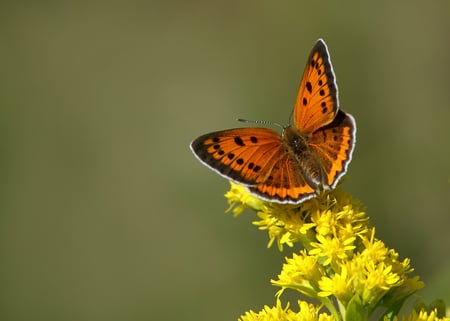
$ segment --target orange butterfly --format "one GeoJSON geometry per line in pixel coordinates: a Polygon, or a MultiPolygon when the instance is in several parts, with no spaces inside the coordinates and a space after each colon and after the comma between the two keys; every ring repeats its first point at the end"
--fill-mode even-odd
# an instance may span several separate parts
{"type": "Polygon", "coordinates": [[[200,136],[191,143],[191,150],[201,162],[228,179],[244,185],[255,195],[270,202],[297,204],[314,197],[323,189],[333,189],[345,173],[350,162],[355,143],[356,125],[353,117],[339,109],[338,92],[334,74],[326,44],[323,40],[319,39],[310,53],[300,85],[290,123],[284,127],[281,135],[273,130],[266,128],[239,128],[213,132],[200,136]]]}

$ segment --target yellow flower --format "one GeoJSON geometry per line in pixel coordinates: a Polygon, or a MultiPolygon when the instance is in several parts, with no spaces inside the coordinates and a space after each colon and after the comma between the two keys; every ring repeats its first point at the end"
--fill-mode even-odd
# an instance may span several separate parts
{"type": "Polygon", "coordinates": [[[361,206],[359,202],[347,196],[345,199],[347,203],[340,203],[342,207],[337,207],[336,212],[338,229],[339,231],[339,237],[346,237],[346,233],[347,234],[353,235],[361,237],[366,236],[370,232],[369,227],[369,219],[364,211],[362,211],[361,206]]]}
{"type": "Polygon", "coordinates": [[[348,263],[348,268],[353,276],[353,285],[355,293],[358,293],[364,305],[371,307],[376,306],[382,298],[385,305],[390,303],[399,302],[422,287],[423,283],[416,278],[408,278],[408,276],[413,270],[409,265],[409,258],[398,262],[398,253],[391,249],[387,248],[383,242],[375,238],[375,229],[372,229],[370,239],[363,237],[362,240],[363,250],[355,255],[348,263]]]}
{"type": "Polygon", "coordinates": [[[320,235],[325,236],[330,235],[328,234],[336,235],[336,222],[337,216],[328,209],[328,210],[322,212],[318,211],[316,211],[312,214],[311,219],[313,223],[314,223],[316,227],[315,228],[316,232],[320,235]]]}
{"type": "Polygon", "coordinates": [[[365,279],[363,284],[360,284],[362,302],[370,306],[374,306],[387,292],[391,288],[397,286],[404,281],[398,275],[392,272],[392,266],[386,265],[383,261],[378,264],[370,263],[366,264],[365,279]]]}
{"type": "Polygon", "coordinates": [[[296,290],[311,297],[315,297],[318,289],[318,282],[320,279],[324,269],[318,264],[316,258],[307,254],[305,250],[302,250],[299,255],[294,253],[292,258],[286,258],[286,262],[283,266],[282,270],[278,277],[278,280],[271,280],[272,284],[279,286],[282,288],[278,293],[278,297],[284,290],[288,288],[296,290]]]}
{"type": "Polygon", "coordinates": [[[338,264],[336,263],[343,261],[352,256],[352,251],[355,247],[354,242],[356,237],[352,236],[347,239],[341,240],[337,238],[327,237],[317,234],[317,242],[312,242],[311,245],[315,248],[309,251],[310,256],[311,255],[317,256],[324,259],[322,264],[326,266],[332,263],[338,264]]]}
{"type": "Polygon", "coordinates": [[[353,295],[352,281],[353,277],[349,275],[346,266],[342,266],[340,273],[336,273],[331,277],[323,277],[319,282],[319,286],[321,290],[318,294],[319,296],[326,297],[332,295],[336,297],[342,304],[346,305],[353,295]]]}
{"type": "Polygon", "coordinates": [[[249,208],[253,209],[253,210],[257,211],[261,209],[264,203],[262,200],[252,195],[244,186],[234,183],[230,181],[231,189],[224,195],[228,199],[229,207],[227,211],[233,210],[234,216],[238,216],[244,209],[249,208]]]}
{"type": "MultiPolygon", "coordinates": [[[[226,195],[230,206],[228,211],[232,210],[235,216],[239,215],[243,210],[248,208],[257,212],[258,220],[252,223],[262,230],[267,231],[269,238],[268,247],[276,243],[281,252],[285,244],[290,247],[300,242],[304,249],[287,259],[277,280],[271,280],[272,284],[281,288],[277,293],[277,303],[275,307],[266,306],[259,312],[250,311],[241,317],[240,321],[265,320],[356,320],[369,317],[376,308],[384,307],[386,315],[385,320],[398,320],[396,314],[405,300],[424,285],[417,276],[409,277],[413,271],[408,258],[400,260],[397,252],[389,248],[380,240],[375,237],[375,228],[370,227],[369,220],[360,203],[339,189],[323,191],[316,197],[297,205],[273,203],[261,200],[251,195],[245,187],[232,183],[230,191],[226,195]],[[291,289],[309,297],[316,299],[321,303],[319,308],[299,300],[299,312],[291,311],[288,303],[284,309],[279,298],[286,289],[291,289]],[[319,314],[320,308],[326,308],[331,314],[319,314]]],[[[409,316],[405,321],[437,321],[450,319],[441,319],[429,309],[409,316]]]]}
{"type": "Polygon", "coordinates": [[[383,305],[388,306],[392,305],[400,301],[416,292],[420,289],[424,287],[424,283],[419,280],[419,276],[409,277],[403,276],[402,278],[403,282],[398,286],[390,289],[390,290],[383,298],[383,305]]]}
{"type": "MultiPolygon", "coordinates": [[[[389,250],[382,241],[375,239],[375,228],[371,228],[370,238],[362,237],[362,242],[364,250],[362,252],[362,257],[366,260],[376,262],[384,261],[388,256],[389,250]]],[[[398,257],[393,258],[395,261],[398,257]]],[[[395,253],[390,253],[393,254],[395,253]]]]}
{"type": "MultiPolygon", "coordinates": [[[[440,317],[438,314],[436,309],[431,310],[433,311],[427,312],[426,310],[422,310],[418,312],[417,313],[414,309],[411,314],[405,318],[402,318],[403,321],[450,321],[450,318],[443,316],[445,317],[440,317]]],[[[386,316],[384,319],[386,321],[390,320],[386,316]]]]}
{"type": "Polygon", "coordinates": [[[280,252],[285,244],[291,247],[297,242],[301,242],[305,248],[309,249],[311,241],[315,241],[316,235],[337,237],[343,240],[348,240],[356,236],[366,235],[368,231],[368,219],[362,210],[359,201],[354,200],[347,194],[338,189],[321,192],[317,197],[297,205],[271,203],[260,199],[254,196],[243,186],[231,182],[231,189],[225,195],[228,200],[229,206],[228,211],[232,210],[235,216],[239,215],[245,208],[250,208],[256,211],[260,220],[253,223],[262,230],[267,230],[269,237],[269,247],[276,242],[280,252]]]}
{"type": "Polygon", "coordinates": [[[262,230],[267,230],[269,235],[269,239],[268,248],[276,241],[278,248],[282,251],[284,245],[292,247],[295,242],[303,241],[308,239],[308,231],[315,225],[305,221],[305,214],[301,211],[297,205],[271,203],[260,199],[254,196],[243,186],[230,182],[232,188],[224,195],[228,199],[229,207],[227,211],[232,210],[235,216],[239,215],[244,209],[249,208],[255,210],[260,220],[253,223],[262,230]]]}
{"type": "Polygon", "coordinates": [[[261,211],[257,212],[257,214],[261,221],[253,222],[254,225],[258,226],[260,230],[268,230],[269,239],[268,248],[276,241],[278,247],[281,252],[285,244],[291,247],[293,246],[292,235],[286,228],[286,223],[282,221],[277,217],[273,215],[272,207],[264,206],[261,211]]]}
{"type": "Polygon", "coordinates": [[[247,312],[237,320],[241,321],[261,321],[268,320],[266,321],[286,320],[286,315],[288,314],[289,304],[287,304],[286,308],[282,308],[280,300],[277,300],[276,307],[270,307],[265,304],[264,309],[257,313],[251,310],[247,312]]]}
{"type": "Polygon", "coordinates": [[[295,312],[289,308],[289,302],[285,308],[282,307],[280,300],[277,300],[276,306],[274,307],[265,306],[260,312],[249,311],[239,318],[239,321],[335,321],[334,317],[328,314],[324,313],[319,313],[320,309],[311,304],[304,301],[298,301],[299,308],[299,312],[295,312]]]}

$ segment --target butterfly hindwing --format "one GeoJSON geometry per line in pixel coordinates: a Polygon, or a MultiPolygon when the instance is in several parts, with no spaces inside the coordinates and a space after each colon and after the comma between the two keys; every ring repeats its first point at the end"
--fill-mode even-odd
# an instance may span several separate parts
{"type": "Polygon", "coordinates": [[[307,135],[313,132],[319,128],[329,123],[334,119],[339,107],[337,86],[327,47],[324,41],[319,39],[314,46],[308,59],[298,92],[294,108],[292,123],[302,134],[307,135]]]}
{"type": "Polygon", "coordinates": [[[292,153],[284,153],[273,166],[270,174],[267,178],[265,182],[259,184],[253,187],[250,187],[250,191],[262,198],[280,203],[291,203],[296,204],[302,201],[310,198],[316,195],[316,186],[312,187],[305,177],[303,169],[299,167],[299,164],[292,153]]]}
{"type": "Polygon", "coordinates": [[[324,187],[329,188],[334,188],[341,176],[346,172],[348,164],[350,163],[355,143],[356,124],[352,116],[342,111],[339,111],[333,122],[316,131],[313,135],[309,143],[310,147],[313,151],[320,163],[324,177],[322,178],[324,187]]]}

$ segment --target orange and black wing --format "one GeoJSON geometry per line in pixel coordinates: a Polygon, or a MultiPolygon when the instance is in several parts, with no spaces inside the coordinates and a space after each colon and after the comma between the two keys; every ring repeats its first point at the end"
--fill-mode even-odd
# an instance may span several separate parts
{"type": "Polygon", "coordinates": [[[333,122],[323,127],[315,132],[310,140],[309,145],[314,152],[319,162],[322,169],[322,183],[325,188],[334,188],[339,180],[346,172],[349,163],[350,163],[355,144],[356,129],[356,125],[352,116],[341,111],[339,111],[333,122]]]}
{"type": "Polygon", "coordinates": [[[264,128],[239,128],[210,133],[199,137],[191,143],[191,149],[200,161],[210,168],[227,178],[247,186],[252,193],[266,200],[282,203],[298,203],[313,196],[316,191],[315,187],[311,187],[305,178],[304,173],[298,162],[281,139],[279,134],[272,130],[264,128]]]}
{"type": "Polygon", "coordinates": [[[304,135],[308,135],[320,128],[332,122],[336,115],[339,108],[338,95],[338,91],[334,73],[326,44],[322,39],[319,39],[313,48],[308,59],[303,76],[301,80],[295,104],[291,122],[298,131],[304,135]]]}

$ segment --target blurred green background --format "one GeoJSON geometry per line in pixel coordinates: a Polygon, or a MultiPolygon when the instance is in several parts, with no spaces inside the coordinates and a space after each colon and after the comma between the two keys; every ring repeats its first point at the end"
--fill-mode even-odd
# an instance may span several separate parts
{"type": "Polygon", "coordinates": [[[191,140],[202,133],[241,125],[236,117],[287,123],[306,59],[317,37],[326,39],[337,76],[342,108],[356,117],[358,127],[357,144],[344,189],[363,201],[380,238],[411,262],[428,286],[421,292],[428,301],[437,297],[450,298],[450,1],[371,2],[305,1],[250,1],[89,1],[2,2],[0,6],[0,148],[0,320],[234,320],[248,309],[260,310],[264,304],[273,305],[276,289],[269,282],[280,270],[285,253],[279,254],[276,248],[266,249],[267,235],[251,225],[254,215],[244,215],[236,219],[223,211],[228,207],[222,194],[228,190],[228,182],[200,164],[187,148],[191,140]]]}

